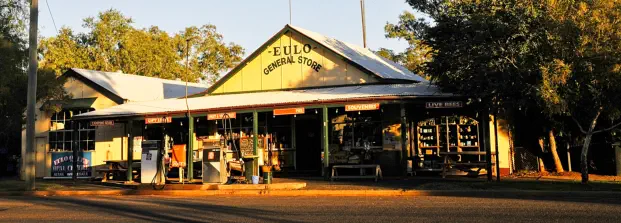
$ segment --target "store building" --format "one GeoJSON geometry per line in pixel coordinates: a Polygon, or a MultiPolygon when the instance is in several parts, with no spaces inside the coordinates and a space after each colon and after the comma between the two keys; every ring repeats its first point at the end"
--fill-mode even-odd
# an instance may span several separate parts
{"type": "MultiPolygon", "coordinates": [[[[73,148],[78,147],[82,152],[81,161],[85,166],[92,167],[102,165],[105,160],[121,160],[127,158],[127,140],[126,131],[127,127],[124,122],[96,122],[92,124],[90,122],[80,123],[75,132],[70,118],[76,115],[99,110],[131,102],[158,100],[185,96],[185,82],[112,72],[104,72],[74,68],[65,72],[60,78],[66,78],[64,89],[72,98],[64,101],[52,101],[45,104],[39,103],[37,107],[35,127],[36,177],[70,177],[70,159],[73,148]]],[[[187,91],[191,94],[198,93],[208,89],[202,85],[190,83],[187,91]]],[[[94,176],[91,168],[80,169],[79,176],[84,177],[94,176]]],[[[25,150],[25,129],[22,133],[22,158],[25,150]]],[[[141,151],[137,150],[135,154],[139,155],[141,151]]]]}
{"type": "MultiPolygon", "coordinates": [[[[106,121],[121,122],[130,121],[144,132],[129,137],[159,138],[192,148],[187,153],[189,166],[201,158],[201,149],[210,145],[218,145],[225,134],[233,138],[240,154],[227,154],[230,158],[245,157],[252,161],[252,174],[257,175],[261,165],[277,166],[283,172],[314,176],[327,175],[327,168],[340,164],[379,164],[384,175],[401,175],[407,172],[439,171],[448,166],[450,170],[481,171],[491,167],[488,161],[495,160],[492,155],[496,154],[492,138],[494,129],[480,123],[490,123],[490,115],[479,114],[469,106],[465,97],[444,93],[436,86],[398,64],[378,56],[367,49],[331,38],[297,27],[286,25],[253,53],[207,90],[188,99],[172,99],[132,102],[74,116],[79,122],[106,121]]],[[[500,133],[500,153],[502,172],[510,169],[509,143],[505,133],[500,133]]],[[[195,171],[188,171],[188,178],[198,177],[195,171]]]]}

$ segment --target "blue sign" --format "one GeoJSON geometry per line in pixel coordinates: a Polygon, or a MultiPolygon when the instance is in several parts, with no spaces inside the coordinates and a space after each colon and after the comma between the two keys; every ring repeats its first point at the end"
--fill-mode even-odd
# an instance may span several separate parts
{"type": "MultiPolygon", "coordinates": [[[[52,154],[51,177],[73,177],[73,152],[53,152],[52,154]]],[[[77,177],[90,177],[92,170],[92,152],[78,152],[77,177]]]]}

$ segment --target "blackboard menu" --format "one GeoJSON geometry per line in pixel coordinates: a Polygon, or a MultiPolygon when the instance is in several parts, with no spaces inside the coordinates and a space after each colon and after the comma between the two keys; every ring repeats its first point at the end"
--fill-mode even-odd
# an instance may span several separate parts
{"type": "MultiPolygon", "coordinates": [[[[243,157],[254,156],[253,142],[253,138],[251,137],[247,137],[249,138],[241,138],[240,141],[240,151],[243,157]]],[[[258,138],[258,146],[257,144],[258,149],[262,148],[264,144],[264,138],[258,138]]]]}

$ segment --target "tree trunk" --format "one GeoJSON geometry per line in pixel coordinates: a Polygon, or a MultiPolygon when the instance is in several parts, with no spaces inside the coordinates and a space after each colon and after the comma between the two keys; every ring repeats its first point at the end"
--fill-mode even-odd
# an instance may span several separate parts
{"type": "Polygon", "coordinates": [[[545,168],[545,166],[542,158],[544,153],[544,142],[543,138],[539,138],[538,143],[540,147],[541,151],[541,153],[538,157],[539,165],[539,169],[541,173],[543,173],[547,172],[545,168]]]}
{"type": "Polygon", "coordinates": [[[557,150],[557,146],[554,133],[552,129],[549,132],[549,136],[550,150],[552,154],[555,165],[556,171],[557,173],[561,173],[565,171],[564,170],[560,159],[557,150]]]}
{"type": "Polygon", "coordinates": [[[583,184],[589,183],[588,182],[589,178],[588,173],[588,166],[587,157],[589,145],[592,137],[592,131],[589,131],[586,135],[583,145],[581,153],[581,166],[581,179],[583,184]]]}

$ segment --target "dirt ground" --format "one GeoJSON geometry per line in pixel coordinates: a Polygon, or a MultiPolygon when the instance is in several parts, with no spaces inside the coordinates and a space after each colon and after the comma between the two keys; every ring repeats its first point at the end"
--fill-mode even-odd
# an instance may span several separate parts
{"type": "MultiPolygon", "coordinates": [[[[535,171],[531,171],[527,172],[521,172],[513,174],[504,178],[511,178],[515,179],[524,178],[529,178],[550,179],[568,180],[581,181],[581,172],[565,172],[561,173],[551,172],[545,172],[543,173],[535,171]]],[[[621,176],[601,175],[589,174],[589,181],[598,181],[617,182],[621,182],[621,176]]]]}

